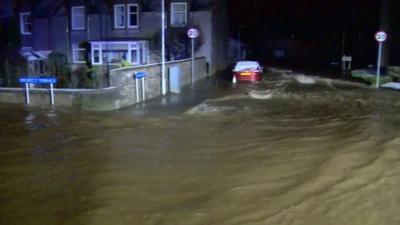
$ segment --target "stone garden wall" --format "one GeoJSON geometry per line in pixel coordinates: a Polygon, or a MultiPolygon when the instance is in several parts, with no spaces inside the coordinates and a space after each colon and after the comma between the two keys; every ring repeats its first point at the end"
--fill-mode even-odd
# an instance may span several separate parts
{"type": "MultiPolygon", "coordinates": [[[[150,65],[116,69],[110,71],[110,83],[111,87],[99,89],[54,89],[55,97],[55,106],[78,108],[79,109],[99,111],[110,111],[130,106],[142,101],[142,99],[136,99],[136,86],[133,74],[139,72],[144,72],[148,75],[145,78],[145,92],[146,100],[151,100],[161,95],[161,64],[153,64],[150,65]]],[[[177,67],[180,71],[180,81],[183,87],[191,84],[191,59],[171,62],[166,63],[167,84],[169,80],[168,72],[170,67],[177,67]]],[[[21,104],[25,104],[25,90],[22,88],[0,88],[0,103],[21,104]]],[[[31,106],[50,106],[49,88],[31,88],[30,94],[31,106]]],[[[203,57],[195,59],[195,74],[193,83],[208,76],[207,65],[206,59],[203,57]]],[[[142,93],[141,85],[138,85],[140,89],[139,92],[142,93]]]]}
{"type": "MultiPolygon", "coordinates": [[[[133,75],[138,72],[144,72],[148,75],[145,78],[145,98],[148,100],[155,98],[161,95],[161,64],[154,64],[150,65],[125,68],[122,68],[110,71],[110,85],[118,88],[120,96],[116,106],[120,108],[135,104],[141,101],[141,84],[139,81],[138,90],[140,94],[138,100],[136,97],[136,83],[133,75]]],[[[180,80],[183,87],[191,84],[191,59],[176,61],[166,63],[167,92],[169,92],[169,72],[171,67],[177,67],[180,72],[180,80]]],[[[193,81],[194,83],[208,76],[206,57],[195,58],[194,77],[193,81]]]]}

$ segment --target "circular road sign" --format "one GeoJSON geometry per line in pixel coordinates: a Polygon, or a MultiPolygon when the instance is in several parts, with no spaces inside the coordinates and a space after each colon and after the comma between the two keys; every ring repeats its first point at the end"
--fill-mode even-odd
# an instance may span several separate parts
{"type": "Polygon", "coordinates": [[[198,30],[194,28],[190,28],[189,30],[188,28],[187,34],[189,38],[194,39],[198,37],[199,37],[199,32],[198,30]]]}
{"type": "Polygon", "coordinates": [[[385,42],[387,39],[387,33],[383,31],[380,31],[376,33],[375,36],[376,41],[381,42],[385,42]]]}

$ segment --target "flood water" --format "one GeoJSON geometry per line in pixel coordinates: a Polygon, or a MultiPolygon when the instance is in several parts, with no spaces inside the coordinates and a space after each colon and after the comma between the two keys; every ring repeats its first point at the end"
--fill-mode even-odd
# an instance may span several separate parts
{"type": "Polygon", "coordinates": [[[400,224],[400,92],[380,91],[352,86],[331,84],[302,85],[276,78],[259,85],[217,86],[210,93],[211,100],[199,102],[200,107],[195,107],[195,102],[163,106],[161,99],[145,106],[104,113],[75,111],[64,109],[41,109],[10,105],[0,105],[0,225],[53,225],[57,224],[86,225],[148,225],[278,225],[329,225],[348,224],[355,225],[400,224]],[[252,99],[247,93],[254,89],[261,90],[267,88],[277,90],[272,99],[252,99]]]}

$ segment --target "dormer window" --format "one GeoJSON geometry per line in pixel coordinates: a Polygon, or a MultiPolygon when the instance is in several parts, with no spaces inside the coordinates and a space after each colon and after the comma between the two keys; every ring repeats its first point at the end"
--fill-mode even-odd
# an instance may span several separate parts
{"type": "Polygon", "coordinates": [[[139,26],[139,5],[137,4],[126,4],[128,5],[122,4],[118,4],[114,5],[114,28],[118,29],[129,28],[138,28],[139,26]]]}
{"type": "Polygon", "coordinates": [[[186,26],[187,22],[187,3],[183,2],[173,2],[175,3],[171,3],[171,26],[178,27],[186,26]]]}
{"type": "Polygon", "coordinates": [[[85,23],[85,8],[86,7],[82,6],[71,7],[71,21],[72,29],[75,30],[83,30],[86,28],[85,23]]]}
{"type": "Polygon", "coordinates": [[[24,12],[20,13],[20,31],[22,35],[31,35],[32,31],[31,13],[29,12],[24,12]]]}

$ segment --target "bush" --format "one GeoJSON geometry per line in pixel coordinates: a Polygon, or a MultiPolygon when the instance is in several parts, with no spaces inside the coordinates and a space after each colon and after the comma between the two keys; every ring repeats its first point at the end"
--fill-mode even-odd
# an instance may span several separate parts
{"type": "Polygon", "coordinates": [[[48,73],[53,75],[57,77],[58,79],[57,87],[62,88],[67,88],[71,82],[71,70],[70,65],[68,62],[67,56],[65,54],[54,52],[52,52],[48,57],[47,65],[48,69],[48,73]]]}

